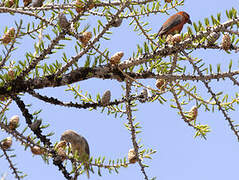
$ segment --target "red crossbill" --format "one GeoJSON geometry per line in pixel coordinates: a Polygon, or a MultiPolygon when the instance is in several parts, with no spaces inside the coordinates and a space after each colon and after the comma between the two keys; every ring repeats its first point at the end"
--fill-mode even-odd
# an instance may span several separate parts
{"type": "Polygon", "coordinates": [[[187,23],[192,24],[191,19],[190,21],[190,16],[185,12],[183,11],[181,11],[171,16],[162,26],[157,34],[156,38],[158,36],[162,37],[164,35],[172,34],[172,35],[176,33],[180,33],[184,25],[185,24],[187,23]]]}
{"type": "MultiPolygon", "coordinates": [[[[80,158],[83,162],[88,160],[90,156],[90,152],[88,143],[86,139],[85,138],[74,131],[72,130],[66,130],[61,136],[60,140],[62,141],[66,141],[66,142],[71,144],[71,149],[73,154],[77,153],[80,158]]],[[[89,179],[89,165],[87,164],[85,164],[85,169],[88,177],[89,179]]]]}

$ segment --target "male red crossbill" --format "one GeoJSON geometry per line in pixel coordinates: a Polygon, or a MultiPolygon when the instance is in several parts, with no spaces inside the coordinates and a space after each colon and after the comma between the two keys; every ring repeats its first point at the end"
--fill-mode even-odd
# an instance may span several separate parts
{"type": "Polygon", "coordinates": [[[185,24],[187,23],[192,24],[191,19],[190,21],[190,16],[185,12],[183,11],[181,11],[171,16],[162,26],[157,34],[156,38],[158,36],[162,37],[164,35],[180,33],[184,25],[185,24]]]}

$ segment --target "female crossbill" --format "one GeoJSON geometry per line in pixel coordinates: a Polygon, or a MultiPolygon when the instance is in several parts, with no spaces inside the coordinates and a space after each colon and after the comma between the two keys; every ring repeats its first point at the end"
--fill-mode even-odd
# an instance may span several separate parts
{"type": "MultiPolygon", "coordinates": [[[[72,130],[66,130],[61,136],[60,140],[62,141],[66,141],[66,142],[71,144],[71,149],[73,154],[77,153],[80,158],[81,162],[82,160],[83,162],[88,160],[90,156],[90,152],[88,143],[86,139],[85,138],[74,131],[72,130]]],[[[89,165],[85,164],[85,169],[88,177],[89,179],[89,165]]]]}

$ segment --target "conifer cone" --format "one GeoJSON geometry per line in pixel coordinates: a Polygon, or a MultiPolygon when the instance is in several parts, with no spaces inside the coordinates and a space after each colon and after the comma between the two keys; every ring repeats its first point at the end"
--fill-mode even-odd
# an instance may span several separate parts
{"type": "Polygon", "coordinates": [[[2,39],[2,43],[5,45],[9,44],[14,38],[15,36],[15,29],[13,28],[12,28],[8,29],[8,31],[3,35],[2,39]]]}
{"type": "Polygon", "coordinates": [[[56,150],[60,148],[65,148],[67,144],[66,145],[66,141],[59,141],[55,147],[55,151],[56,150]]]}
{"type": "MultiPolygon", "coordinates": [[[[112,23],[111,22],[111,26],[115,27],[119,27],[122,23],[123,19],[119,17],[116,17],[112,23]]],[[[113,18],[110,18],[110,22],[111,20],[113,18]]]]}
{"type": "Polygon", "coordinates": [[[190,35],[189,33],[185,33],[184,36],[184,40],[186,40],[192,37],[190,35]]]}
{"type": "Polygon", "coordinates": [[[164,91],[166,87],[166,81],[163,79],[157,79],[155,86],[159,89],[159,90],[164,91]]]}
{"type": "Polygon", "coordinates": [[[15,3],[15,1],[13,0],[8,0],[5,5],[5,6],[9,8],[13,6],[15,3]]]}
{"type": "Polygon", "coordinates": [[[32,148],[31,146],[31,152],[35,155],[42,155],[44,152],[41,148],[37,146],[33,146],[32,148]]]}
{"type": "Polygon", "coordinates": [[[90,10],[95,7],[95,5],[93,1],[93,0],[88,1],[88,3],[86,4],[79,0],[77,0],[75,4],[76,5],[76,9],[77,13],[79,13],[83,12],[85,5],[88,5],[88,9],[90,10]]]}
{"type": "Polygon", "coordinates": [[[113,66],[114,65],[120,64],[119,63],[124,54],[122,51],[120,52],[118,52],[113,55],[110,59],[110,62],[113,66]]]}
{"type": "Polygon", "coordinates": [[[104,106],[105,105],[109,103],[111,98],[111,94],[110,90],[106,90],[108,91],[105,91],[102,97],[101,102],[104,106]]]}
{"type": "Polygon", "coordinates": [[[80,42],[81,42],[83,47],[85,47],[89,41],[92,37],[92,33],[90,32],[84,32],[79,38],[80,42]]]}
{"type": "Polygon", "coordinates": [[[33,122],[30,126],[33,131],[36,131],[40,126],[42,122],[42,120],[37,120],[33,122]]]}
{"type": "Polygon", "coordinates": [[[61,147],[59,149],[58,147],[57,153],[59,157],[60,155],[61,161],[64,161],[67,157],[65,150],[61,147]]]}
{"type": "Polygon", "coordinates": [[[166,41],[168,44],[173,44],[172,38],[173,36],[174,35],[170,34],[168,36],[167,34],[166,41]]]}
{"type": "Polygon", "coordinates": [[[59,26],[63,29],[68,29],[70,25],[70,24],[67,19],[64,13],[60,12],[58,16],[58,22],[59,26]]]}
{"type": "Polygon", "coordinates": [[[12,138],[10,137],[8,137],[2,141],[1,144],[2,148],[5,150],[9,149],[11,147],[12,143],[12,138]]]}
{"type": "Polygon", "coordinates": [[[180,34],[177,34],[173,35],[169,34],[168,36],[167,34],[166,41],[166,42],[172,45],[176,44],[182,41],[180,40],[182,39],[180,34]]]}
{"type": "Polygon", "coordinates": [[[141,91],[139,101],[142,103],[146,102],[146,101],[148,97],[148,92],[146,88],[145,88],[141,91]]]}
{"type": "Polygon", "coordinates": [[[190,121],[188,122],[196,120],[198,114],[198,110],[197,106],[193,106],[189,112],[190,119],[189,117],[188,121],[190,121]]]}
{"type": "Polygon", "coordinates": [[[175,34],[174,36],[173,34],[172,40],[173,44],[175,44],[181,42],[181,35],[179,34],[175,34]]]}
{"type": "Polygon", "coordinates": [[[76,5],[76,9],[77,13],[79,13],[83,12],[84,7],[84,3],[79,0],[77,0],[75,4],[76,5]]]}
{"type": "Polygon", "coordinates": [[[222,39],[222,44],[221,45],[222,49],[227,50],[229,50],[231,46],[231,39],[229,34],[227,33],[225,33],[222,39]]]}
{"type": "Polygon", "coordinates": [[[128,153],[128,159],[130,163],[136,163],[137,161],[136,153],[135,153],[134,149],[130,149],[128,153]]]}
{"type": "Polygon", "coordinates": [[[208,39],[208,43],[211,44],[213,44],[219,39],[220,35],[219,33],[213,32],[211,33],[210,33],[207,39],[208,39]]]}
{"type": "Polygon", "coordinates": [[[15,75],[15,73],[12,68],[9,68],[8,72],[8,76],[12,79],[14,79],[15,75]]]}
{"type": "Polygon", "coordinates": [[[41,7],[43,5],[43,1],[45,0],[33,0],[32,2],[32,6],[35,7],[41,7]]]}
{"type": "Polygon", "coordinates": [[[23,0],[24,6],[25,7],[29,5],[31,2],[32,4],[32,0],[23,0]]]}
{"type": "Polygon", "coordinates": [[[8,127],[12,130],[15,130],[17,128],[19,121],[19,116],[17,115],[15,115],[11,117],[8,127]]]}

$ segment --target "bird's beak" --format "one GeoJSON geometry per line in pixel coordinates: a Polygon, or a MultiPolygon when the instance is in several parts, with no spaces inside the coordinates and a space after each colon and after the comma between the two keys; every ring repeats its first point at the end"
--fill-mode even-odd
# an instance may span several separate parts
{"type": "Polygon", "coordinates": [[[189,19],[187,23],[192,25],[192,21],[189,19]]]}

